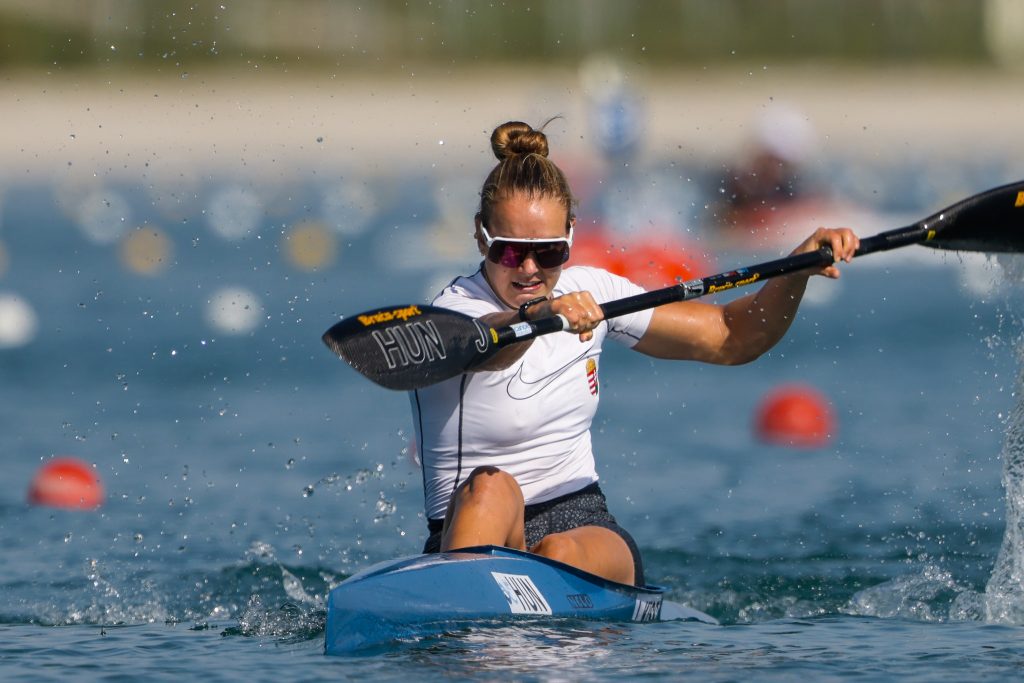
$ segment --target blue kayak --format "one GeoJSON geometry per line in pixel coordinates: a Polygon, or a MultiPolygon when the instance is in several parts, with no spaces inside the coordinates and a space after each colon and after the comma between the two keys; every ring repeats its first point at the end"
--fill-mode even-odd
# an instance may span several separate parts
{"type": "Polygon", "coordinates": [[[632,622],[685,619],[717,624],[714,618],[696,610],[663,600],[664,589],[656,586],[637,587],[609,581],[565,564],[533,554],[502,547],[481,546],[448,553],[417,555],[377,564],[350,577],[330,591],[327,608],[325,646],[326,654],[345,654],[395,641],[411,641],[476,624],[503,623],[518,619],[575,619],[632,622]]]}

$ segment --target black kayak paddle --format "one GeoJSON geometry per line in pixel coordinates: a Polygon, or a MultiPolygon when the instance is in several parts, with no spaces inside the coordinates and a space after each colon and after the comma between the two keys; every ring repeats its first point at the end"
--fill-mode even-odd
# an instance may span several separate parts
{"type": "MultiPolygon", "coordinates": [[[[416,304],[383,307],[346,318],[329,328],[322,338],[329,348],[367,378],[384,387],[397,390],[414,390],[460,375],[487,360],[505,346],[562,330],[566,320],[557,316],[495,328],[453,310],[416,304]]],[[[861,240],[856,256],[917,244],[944,250],[1016,253],[1024,251],[1024,180],[976,194],[909,226],[885,232],[861,240]]],[[[795,255],[666,287],[602,304],[604,318],[612,318],[674,302],[693,299],[810,268],[827,266],[835,262],[831,249],[826,247],[814,252],[795,255]]]]}

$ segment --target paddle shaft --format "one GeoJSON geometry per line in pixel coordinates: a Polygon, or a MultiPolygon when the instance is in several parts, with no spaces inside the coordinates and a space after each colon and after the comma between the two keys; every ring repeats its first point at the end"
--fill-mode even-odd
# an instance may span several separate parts
{"type": "MultiPolygon", "coordinates": [[[[479,320],[452,310],[418,305],[399,305],[377,309],[339,321],[322,336],[328,347],[366,377],[389,389],[412,390],[449,379],[480,365],[504,346],[568,328],[568,323],[561,315],[493,329],[479,320]]],[[[917,244],[942,250],[995,253],[1024,253],[1024,181],[1017,181],[968,197],[916,223],[861,240],[855,256],[917,244]]],[[[804,253],[667,287],[602,304],[603,316],[608,319],[678,301],[684,301],[808,269],[825,267],[834,263],[834,255],[827,246],[814,252],[804,253]]]]}
{"type": "MultiPolygon", "coordinates": [[[[605,320],[679,301],[689,300],[815,267],[825,267],[835,262],[831,248],[823,247],[817,251],[794,255],[729,272],[709,276],[601,304],[605,320]]],[[[930,231],[919,224],[884,232],[862,240],[854,256],[860,256],[922,242],[930,238],[930,231]]],[[[566,329],[567,321],[559,315],[495,329],[498,347],[566,329]]]]}

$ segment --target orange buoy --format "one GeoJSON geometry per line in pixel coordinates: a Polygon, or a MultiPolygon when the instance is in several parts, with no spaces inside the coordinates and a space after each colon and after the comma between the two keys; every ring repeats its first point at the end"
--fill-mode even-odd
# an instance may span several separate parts
{"type": "Polygon", "coordinates": [[[709,265],[706,258],[694,247],[674,235],[663,233],[642,236],[623,236],[613,235],[598,227],[588,228],[584,234],[577,233],[573,245],[569,265],[589,265],[599,267],[621,276],[625,277],[649,290],[661,288],[710,274],[709,265]]]}
{"type": "Polygon", "coordinates": [[[93,509],[99,507],[103,501],[104,494],[102,485],[91,467],[78,459],[67,457],[52,459],[43,465],[32,480],[28,495],[29,503],[54,507],[80,509],[93,509]]]}
{"type": "Polygon", "coordinates": [[[793,384],[780,387],[768,393],[761,402],[756,419],[756,434],[762,441],[773,444],[806,448],[817,448],[826,446],[835,431],[835,420],[827,400],[820,392],[809,386],[793,384]]]}

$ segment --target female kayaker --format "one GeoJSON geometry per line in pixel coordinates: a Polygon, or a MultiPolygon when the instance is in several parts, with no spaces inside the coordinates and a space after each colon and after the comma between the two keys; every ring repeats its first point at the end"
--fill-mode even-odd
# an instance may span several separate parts
{"type": "MultiPolygon", "coordinates": [[[[599,268],[580,266],[566,267],[575,231],[574,198],[563,172],[550,160],[546,134],[522,122],[508,122],[494,129],[490,143],[498,161],[482,186],[479,210],[475,218],[475,239],[483,260],[475,274],[455,278],[431,303],[467,314],[495,327],[561,314],[570,322],[572,334],[551,334],[507,347],[473,371],[410,394],[418,445],[422,460],[429,533],[425,553],[489,544],[529,550],[619,582],[644,584],[642,560],[635,542],[608,511],[595,468],[590,429],[599,399],[600,352],[607,338],[652,357],[732,365],[750,362],[773,347],[792,324],[810,275],[840,276],[835,264],[769,280],[758,292],[719,306],[695,301],[674,303],[605,321],[599,303],[642,292],[634,283],[599,268]]],[[[837,261],[850,261],[859,243],[851,229],[818,229],[794,250],[794,254],[831,247],[837,261]]]]}

